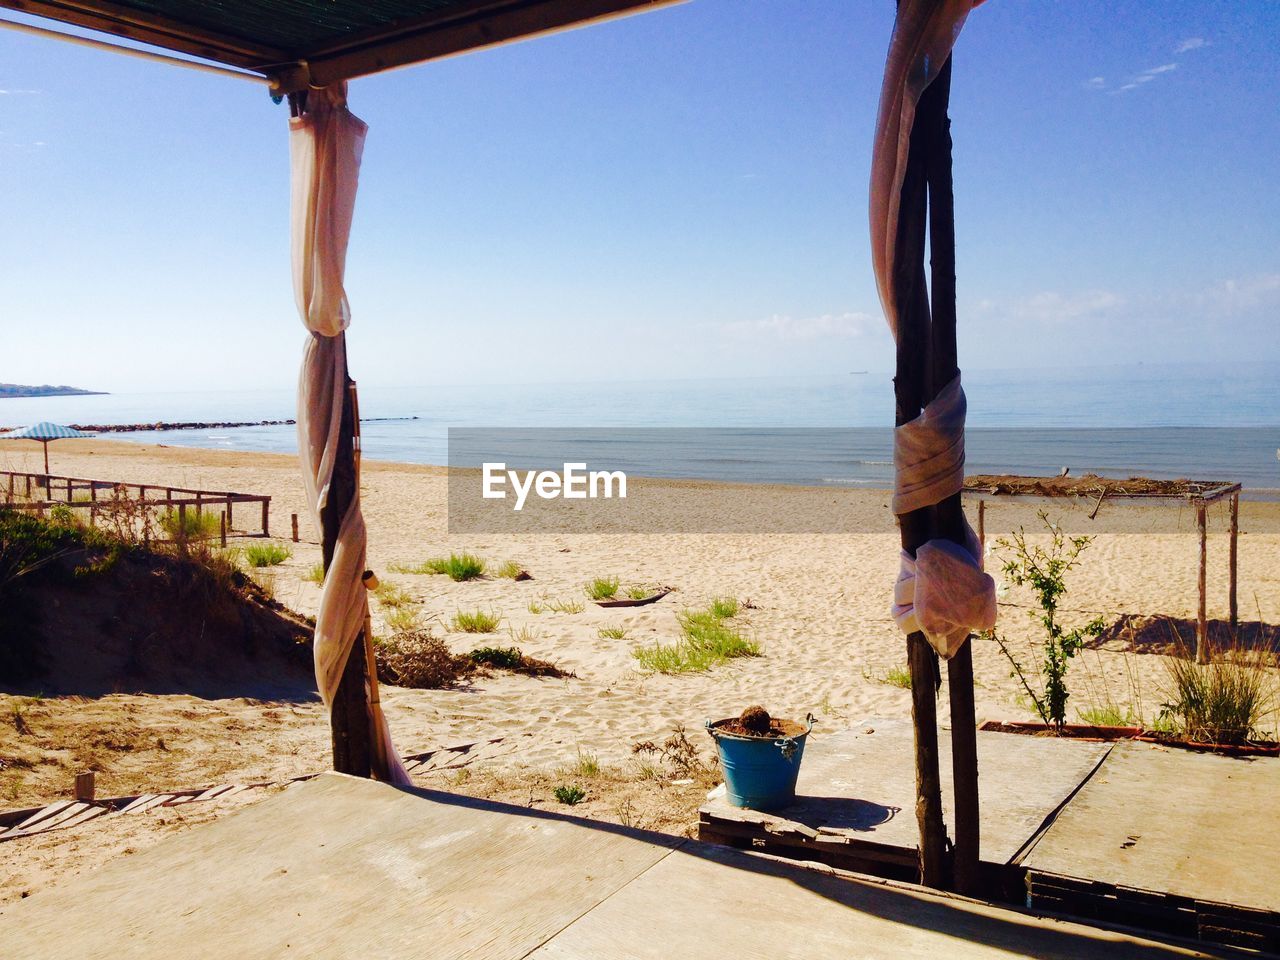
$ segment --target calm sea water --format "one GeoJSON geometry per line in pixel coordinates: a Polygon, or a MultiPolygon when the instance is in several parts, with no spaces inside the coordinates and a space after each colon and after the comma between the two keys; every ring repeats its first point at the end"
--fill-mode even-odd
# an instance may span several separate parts
{"type": "MultiPolygon", "coordinates": [[[[1247,364],[1230,367],[1142,365],[1078,371],[971,371],[964,376],[970,407],[969,472],[1056,473],[1063,466],[1118,475],[1238,479],[1253,489],[1280,489],[1280,365],[1247,364]]],[[[603,427],[860,428],[857,455],[832,457],[829,449],[798,457],[780,473],[774,462],[757,479],[882,486],[889,477],[892,384],[885,375],[848,376],[600,383],[383,388],[361,387],[361,412],[367,418],[409,418],[366,423],[362,431],[367,458],[434,464],[448,463],[447,430],[451,427],[603,427]]],[[[14,426],[45,419],[65,423],[124,423],[166,421],[255,421],[293,417],[293,390],[288,386],[272,391],[150,393],[0,400],[0,424],[14,426]]],[[[169,445],[280,452],[297,450],[293,426],[112,434],[112,438],[169,445]]],[[[684,475],[726,478],[713,456],[692,458],[684,475]]]]}

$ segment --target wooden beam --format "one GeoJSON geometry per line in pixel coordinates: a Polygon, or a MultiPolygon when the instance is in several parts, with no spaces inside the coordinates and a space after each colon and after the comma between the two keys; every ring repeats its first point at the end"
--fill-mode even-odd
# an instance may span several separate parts
{"type": "Polygon", "coordinates": [[[1238,491],[1232,495],[1230,503],[1229,552],[1229,615],[1230,627],[1234,635],[1238,625],[1238,563],[1239,503],[1240,495],[1238,491]]]}
{"type": "MultiPolygon", "coordinates": [[[[372,735],[365,681],[364,632],[363,628],[353,643],[331,709],[332,754],[334,771],[370,778],[372,767],[372,735]]],[[[355,424],[349,388],[344,390],[338,445],[328,499],[321,513],[323,564],[327,574],[336,548],[341,522],[357,493],[354,444],[355,424]]],[[[349,376],[344,369],[343,383],[350,383],[349,376]]]]}
{"type": "MultiPolygon", "coordinates": [[[[895,422],[900,426],[918,416],[927,400],[926,391],[930,314],[924,271],[927,193],[925,157],[929,140],[926,126],[918,122],[913,126],[907,165],[900,193],[899,219],[895,241],[895,268],[892,282],[899,311],[895,384],[895,422]]],[[[908,666],[910,670],[915,753],[916,817],[920,836],[918,850],[921,883],[940,889],[947,885],[946,834],[942,816],[936,707],[937,658],[921,631],[907,636],[908,666]]],[[[924,508],[898,516],[901,547],[911,555],[932,536],[932,508],[924,508]]]]}
{"type": "Polygon", "coordinates": [[[1198,605],[1196,635],[1196,659],[1198,663],[1209,663],[1207,627],[1207,532],[1206,504],[1197,503],[1197,524],[1199,544],[1198,583],[1198,605]]]}
{"type": "Polygon", "coordinates": [[[208,30],[160,15],[114,3],[77,0],[0,0],[0,7],[182,53],[220,63],[228,64],[262,73],[261,67],[293,59],[286,51],[208,30]]]}
{"type": "MultiPolygon", "coordinates": [[[[952,174],[952,144],[948,111],[953,61],[949,58],[921,99],[916,120],[929,128],[929,151],[926,156],[931,264],[930,279],[931,313],[928,395],[934,397],[959,374],[957,336],[954,204],[952,174]]],[[[954,824],[953,884],[956,890],[967,895],[978,895],[980,838],[977,746],[972,651],[972,643],[968,639],[947,663],[950,710],[954,824]]],[[[934,536],[967,546],[967,528],[960,491],[934,506],[934,536]]]]}
{"type": "Polygon", "coordinates": [[[477,0],[460,10],[453,8],[388,28],[380,28],[310,53],[300,62],[270,71],[273,93],[290,93],[306,89],[308,85],[320,86],[437,59],[668,6],[685,0],[504,0],[477,0]]]}

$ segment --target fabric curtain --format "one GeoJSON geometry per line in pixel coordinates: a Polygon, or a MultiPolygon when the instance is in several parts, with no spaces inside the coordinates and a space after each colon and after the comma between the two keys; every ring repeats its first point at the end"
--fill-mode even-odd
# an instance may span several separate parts
{"type": "MultiPolygon", "coordinates": [[[[345,83],[310,91],[304,113],[290,119],[292,262],[294,288],[299,313],[310,335],[305,345],[298,390],[297,437],[306,498],[318,530],[323,528],[321,513],[327,503],[336,460],[343,407],[348,390],[345,333],[351,318],[343,281],[366,125],[347,109],[345,83]]],[[[358,478],[352,500],[340,522],[335,550],[324,580],[315,631],[314,656],[318,690],[330,710],[349,656],[364,654],[353,649],[368,614],[368,597],[362,582],[366,561],[367,532],[361,509],[358,478]]],[[[393,784],[409,785],[411,781],[394,748],[380,705],[370,703],[370,727],[376,742],[371,745],[393,784]]]]}
{"type": "MultiPolygon", "coordinates": [[[[898,339],[900,312],[893,283],[901,190],[907,166],[911,134],[919,98],[943,68],[975,0],[900,0],[884,76],[874,140],[869,210],[873,268],[883,309],[892,334],[898,339]]],[[[981,550],[971,529],[963,545],[936,538],[921,546],[914,557],[903,550],[891,614],[906,633],[921,631],[941,657],[950,658],[963,644],[971,631],[993,628],[996,614],[995,582],[983,572],[981,550]]],[[[892,510],[899,515],[940,503],[963,486],[965,399],[959,375],[929,403],[918,417],[895,430],[895,488],[892,510]]]]}

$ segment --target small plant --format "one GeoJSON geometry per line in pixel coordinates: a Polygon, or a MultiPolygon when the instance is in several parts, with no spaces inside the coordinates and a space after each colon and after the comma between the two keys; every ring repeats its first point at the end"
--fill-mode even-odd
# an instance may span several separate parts
{"type": "Polygon", "coordinates": [[[883,682],[891,686],[906,690],[910,690],[912,686],[912,681],[909,669],[901,666],[897,666],[888,670],[884,676],[883,682]]]}
{"type": "Polygon", "coordinates": [[[422,623],[422,616],[418,610],[410,606],[401,606],[390,609],[385,615],[386,624],[394,633],[405,633],[414,631],[420,628],[422,623]]]}
{"type": "Polygon", "coordinates": [[[317,563],[308,569],[303,578],[305,581],[314,583],[318,585],[323,584],[325,572],[323,563],[317,563]]]}
{"type": "Polygon", "coordinates": [[[1040,609],[1029,613],[1044,629],[1041,691],[1033,689],[1022,666],[994,630],[983,635],[995,641],[1044,722],[1060,728],[1065,722],[1069,694],[1065,680],[1069,662],[1088,639],[1098,637],[1106,627],[1101,616],[1079,628],[1067,631],[1057,620],[1059,601],[1067,591],[1065,575],[1079,565],[1081,555],[1093,540],[1090,536],[1067,537],[1060,526],[1050,521],[1046,512],[1040,511],[1038,516],[1048,530],[1050,541],[1049,547],[1029,546],[1023,529],[1012,535],[1012,541],[1000,540],[997,545],[1014,553],[1003,565],[1003,573],[1017,586],[1029,586],[1036,596],[1040,609]]]}
{"type": "Polygon", "coordinates": [[[244,548],[243,555],[246,561],[251,567],[260,568],[282,564],[292,556],[292,549],[281,543],[273,542],[252,544],[244,548]]]}
{"type": "Polygon", "coordinates": [[[544,596],[539,600],[531,601],[528,605],[528,609],[531,614],[538,615],[545,612],[550,612],[570,614],[579,614],[586,608],[582,602],[575,600],[562,600],[552,599],[544,596]]]}
{"type": "Polygon", "coordinates": [[[647,586],[633,586],[626,589],[626,594],[629,599],[636,600],[645,599],[657,592],[655,589],[647,586]]]}
{"type": "Polygon", "coordinates": [[[421,571],[439,575],[446,575],[455,582],[461,582],[479,578],[484,575],[486,568],[486,562],[473,554],[465,552],[461,554],[451,554],[446,558],[435,558],[427,560],[422,566],[421,571]]]}
{"type": "Polygon", "coordinates": [[[689,740],[684,725],[676,725],[672,733],[659,743],[644,741],[633,744],[631,752],[638,757],[637,764],[640,779],[660,780],[664,778],[663,766],[669,771],[672,779],[691,779],[704,785],[713,785],[717,778],[717,766],[714,760],[709,764],[702,761],[695,745],[689,740]]]}
{"type": "Polygon", "coordinates": [[[381,581],[373,592],[379,603],[386,607],[394,609],[408,606],[414,602],[411,594],[400,586],[389,581],[381,581]]]}
{"type": "Polygon", "coordinates": [[[481,647],[471,651],[469,656],[474,663],[510,670],[514,670],[520,666],[522,655],[521,651],[515,647],[502,648],[490,647],[481,647]]]}
{"type": "Polygon", "coordinates": [[[684,636],[674,644],[658,643],[633,650],[633,656],[644,668],[654,672],[669,674],[700,672],[733,658],[760,656],[760,647],[755,641],[747,638],[726,623],[728,617],[718,616],[714,606],[704,611],[685,610],[676,616],[684,636]]]}
{"type": "Polygon", "coordinates": [[[501,564],[494,572],[497,577],[514,580],[519,578],[524,571],[522,567],[514,561],[509,560],[501,564]]]}
{"type": "Polygon", "coordinates": [[[598,755],[583,751],[579,747],[576,762],[571,769],[572,774],[582,778],[594,778],[600,776],[601,770],[598,755]]]}
{"type": "Polygon", "coordinates": [[[375,647],[378,678],[382,682],[396,686],[425,689],[441,689],[451,686],[475,670],[470,658],[453,654],[444,642],[427,631],[415,630],[381,640],[375,647]]]}
{"type": "Polygon", "coordinates": [[[729,619],[737,616],[740,608],[739,602],[736,598],[728,597],[720,597],[712,600],[709,610],[712,616],[718,619],[729,619]]]}
{"type": "Polygon", "coordinates": [[[500,616],[494,613],[477,610],[475,611],[458,611],[452,621],[453,628],[459,632],[472,633],[491,633],[496,631],[501,620],[500,616]]]}
{"type": "Polygon", "coordinates": [[[1078,712],[1079,718],[1083,723],[1093,726],[1128,726],[1132,718],[1115,703],[1107,704],[1083,709],[1078,712]]]}
{"type": "Polygon", "coordinates": [[[509,628],[509,634],[512,640],[515,645],[533,643],[541,639],[537,631],[526,624],[517,630],[513,628],[509,628]]]}
{"type": "Polygon", "coordinates": [[[585,585],[584,590],[588,598],[594,601],[609,600],[616,597],[620,584],[619,578],[615,576],[597,577],[585,585]]]}
{"type": "Polygon", "coordinates": [[[560,785],[555,788],[553,792],[556,800],[563,804],[571,806],[576,805],[581,802],[586,798],[586,792],[576,785],[560,785]]]}
{"type": "Polygon", "coordinates": [[[1225,649],[1208,664],[1194,662],[1185,643],[1178,637],[1181,655],[1166,659],[1169,701],[1164,704],[1160,716],[1176,733],[1193,741],[1221,744],[1238,745],[1258,736],[1258,727],[1275,702],[1276,684],[1265,668],[1266,657],[1241,649],[1225,649]]]}
{"type": "Polygon", "coordinates": [[[627,629],[620,627],[603,627],[598,630],[598,636],[602,639],[624,640],[627,635],[627,629]]]}
{"type": "MultiPolygon", "coordinates": [[[[211,513],[198,513],[193,509],[183,511],[170,509],[160,516],[159,521],[161,528],[169,539],[179,541],[207,539],[220,535],[220,522],[219,515],[211,513]]],[[[62,507],[69,514],[73,512],[68,508],[62,507]]]]}

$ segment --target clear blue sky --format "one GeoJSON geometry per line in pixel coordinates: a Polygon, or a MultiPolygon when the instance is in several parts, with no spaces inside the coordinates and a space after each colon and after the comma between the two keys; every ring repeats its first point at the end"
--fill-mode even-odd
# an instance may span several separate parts
{"type": "MultiPolygon", "coordinates": [[[[870,274],[865,206],[870,146],[892,0],[694,0],[684,6],[353,82],[349,101],[370,128],[349,264],[353,373],[374,385],[826,373],[891,369],[892,353],[870,274]]],[[[953,91],[962,365],[975,368],[1193,360],[1280,360],[1280,112],[1276,105],[1280,2],[990,0],[973,13],[957,48],[953,91]]],[[[286,113],[258,87],[0,30],[1,381],[61,382],[112,390],[263,387],[292,384],[303,335],[289,289],[286,113]]]]}

